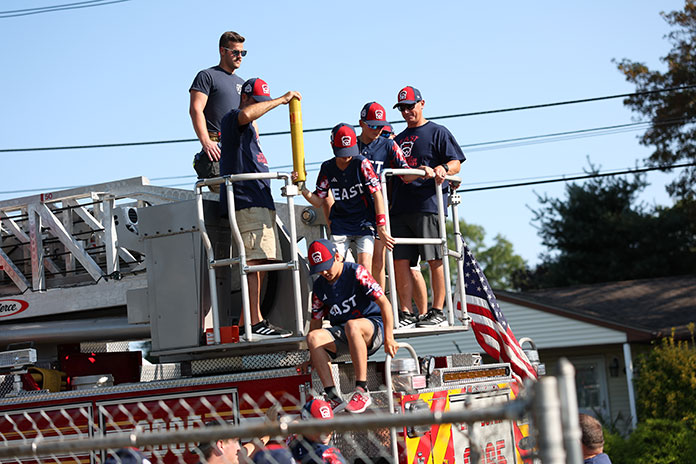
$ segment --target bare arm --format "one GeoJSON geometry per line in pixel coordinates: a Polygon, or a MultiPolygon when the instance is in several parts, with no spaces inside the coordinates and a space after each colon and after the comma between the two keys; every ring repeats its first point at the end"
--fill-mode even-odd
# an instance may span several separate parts
{"type": "Polygon", "coordinates": [[[380,309],[384,327],[384,346],[385,352],[393,357],[399,350],[393,335],[393,318],[392,307],[389,301],[385,295],[382,295],[376,302],[380,309]]]}
{"type": "Polygon", "coordinates": [[[382,194],[380,190],[376,190],[372,195],[374,202],[377,224],[377,228],[379,236],[390,250],[393,249],[395,242],[394,238],[387,233],[385,218],[386,214],[382,194]]]}
{"type": "Polygon", "coordinates": [[[297,98],[301,101],[301,93],[294,91],[290,91],[282,96],[268,101],[254,102],[244,107],[238,114],[238,121],[240,125],[246,125],[258,119],[269,111],[283,104],[288,104],[292,98],[297,98]]]}
{"type": "Polygon", "coordinates": [[[451,160],[446,163],[449,169],[446,172],[442,164],[437,166],[433,169],[435,175],[436,183],[441,184],[445,180],[445,176],[450,175],[455,175],[459,173],[461,165],[461,162],[458,160],[451,160]]]}
{"type": "Polygon", "coordinates": [[[220,158],[220,149],[217,143],[211,140],[208,133],[204,112],[203,112],[208,100],[208,95],[198,91],[192,90],[190,93],[190,102],[189,113],[193,124],[194,130],[201,144],[203,149],[208,155],[210,161],[218,161],[220,158]]]}

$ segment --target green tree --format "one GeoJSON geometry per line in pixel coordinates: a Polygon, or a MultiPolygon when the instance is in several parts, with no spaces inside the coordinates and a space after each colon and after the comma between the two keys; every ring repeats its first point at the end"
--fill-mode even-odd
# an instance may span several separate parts
{"type": "Polygon", "coordinates": [[[639,419],[666,419],[684,423],[696,432],[696,348],[694,348],[694,325],[690,324],[691,345],[685,340],[678,341],[671,337],[663,339],[649,352],[637,358],[637,375],[635,379],[638,413],[639,419]]]}
{"type": "MultiPolygon", "coordinates": [[[[460,231],[470,249],[481,266],[491,286],[497,289],[512,289],[512,283],[513,275],[525,269],[526,264],[522,257],[514,253],[513,244],[503,236],[499,234],[495,236],[493,244],[488,248],[485,243],[485,232],[482,226],[468,223],[460,219],[460,231]]],[[[450,249],[456,249],[452,222],[448,221],[446,225],[447,229],[448,245],[450,249]]],[[[452,278],[454,279],[456,267],[455,261],[452,257],[449,264],[452,271],[452,278]]]]}
{"type": "MultiPolygon", "coordinates": [[[[623,103],[632,110],[651,120],[651,126],[641,137],[641,144],[648,146],[655,146],[655,150],[647,160],[650,165],[664,167],[675,163],[696,162],[696,88],[693,87],[696,82],[696,0],[686,0],[684,10],[660,14],[675,29],[667,35],[672,47],[671,51],[660,60],[667,65],[667,70],[663,72],[649,69],[645,64],[624,59],[617,63],[619,70],[625,75],[626,80],[636,85],[636,92],[641,94],[629,97],[623,103]],[[693,86],[683,91],[643,93],[673,87],[693,86]]],[[[696,185],[696,165],[682,170],[679,178],[667,187],[668,192],[675,198],[694,198],[694,189],[696,185]]]]}
{"type": "MultiPolygon", "coordinates": [[[[595,177],[583,184],[572,183],[566,186],[566,199],[537,196],[542,206],[534,212],[534,221],[539,224],[539,235],[549,251],[542,256],[542,262],[536,268],[516,272],[513,278],[513,286],[522,290],[685,274],[696,271],[696,209],[694,201],[683,200],[671,207],[649,207],[637,203],[637,197],[647,184],[642,176],[636,175],[631,179],[616,177],[595,177]]],[[[591,166],[591,174],[598,170],[591,166]]]]}

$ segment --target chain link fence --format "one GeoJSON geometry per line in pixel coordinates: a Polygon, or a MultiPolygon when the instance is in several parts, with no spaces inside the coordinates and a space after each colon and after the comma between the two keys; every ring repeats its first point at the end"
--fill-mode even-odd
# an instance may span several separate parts
{"type": "Polygon", "coordinates": [[[115,454],[118,449],[133,447],[150,463],[246,462],[263,457],[265,462],[281,464],[286,461],[288,445],[307,462],[334,462],[330,458],[341,455],[346,462],[367,463],[507,463],[540,461],[545,463],[575,462],[579,433],[571,418],[577,415],[577,405],[573,406],[574,382],[572,375],[545,377],[511,400],[503,389],[422,391],[409,395],[397,394],[398,402],[394,412],[389,411],[387,391],[373,392],[374,405],[362,414],[329,414],[320,419],[300,413],[315,392],[309,391],[299,397],[278,393],[275,388],[253,397],[232,387],[204,392],[183,388],[166,396],[144,399],[141,394],[94,402],[87,396],[72,400],[69,404],[34,407],[18,404],[17,408],[0,412],[0,463],[79,463],[136,462],[115,454]],[[404,407],[419,401],[426,406],[420,408],[404,407]],[[316,446],[329,436],[328,446],[316,446]],[[236,444],[244,445],[237,454],[236,444]]]}

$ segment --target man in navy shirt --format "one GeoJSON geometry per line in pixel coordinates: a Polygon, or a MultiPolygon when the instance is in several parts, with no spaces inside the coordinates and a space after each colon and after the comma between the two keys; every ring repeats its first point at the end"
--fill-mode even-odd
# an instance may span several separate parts
{"type": "Polygon", "coordinates": [[[331,197],[334,203],[330,205],[329,219],[331,232],[331,239],[337,247],[344,258],[351,243],[355,243],[357,250],[357,261],[371,273],[375,236],[376,231],[388,247],[393,247],[393,239],[386,233],[386,218],[379,180],[372,167],[371,162],[359,154],[356,133],[350,125],[341,123],[332,129],[331,142],[335,157],[322,163],[318,177],[316,190],[312,193],[306,187],[301,190],[303,195],[314,207],[323,207],[331,197]]]}
{"type": "MultiPolygon", "coordinates": [[[[201,71],[196,76],[189,90],[190,94],[190,101],[189,112],[195,132],[202,146],[201,151],[195,155],[193,164],[199,179],[219,176],[219,162],[221,150],[219,146],[222,118],[230,109],[238,107],[240,102],[240,93],[244,80],[235,73],[247,52],[243,45],[245,38],[234,31],[229,31],[222,34],[219,41],[219,50],[220,60],[218,65],[201,71]]],[[[212,186],[211,190],[218,192],[220,186],[212,186]]]]}
{"type": "Polygon", "coordinates": [[[394,357],[398,348],[393,336],[393,323],[392,308],[382,289],[366,269],[359,264],[344,262],[335,245],[327,240],[321,239],[311,243],[308,250],[308,258],[311,274],[320,274],[313,284],[312,303],[312,318],[307,339],[312,367],[316,370],[324,387],[327,398],[334,405],[334,412],[344,409],[353,413],[362,413],[372,403],[367,386],[367,357],[378,350],[383,343],[386,353],[394,357]],[[344,404],[335,387],[331,372],[331,360],[337,356],[346,353],[350,354],[355,371],[356,387],[348,402],[344,404]],[[324,317],[329,319],[331,327],[321,328],[324,317]]]}
{"type": "MultiPolygon", "coordinates": [[[[394,107],[398,108],[407,124],[407,128],[396,136],[395,140],[402,150],[409,166],[422,169],[426,172],[426,176],[407,184],[395,178],[390,212],[391,224],[391,232],[397,237],[416,237],[435,238],[439,237],[436,185],[441,186],[445,208],[447,204],[447,198],[445,176],[457,174],[465,157],[458,143],[448,129],[426,119],[423,114],[424,101],[418,89],[408,86],[398,92],[398,100],[394,107]]],[[[427,313],[418,320],[417,327],[434,327],[444,325],[446,321],[443,312],[445,296],[445,284],[441,250],[439,246],[431,245],[397,245],[394,249],[396,283],[402,312],[407,312],[411,301],[412,291],[409,267],[422,258],[428,261],[431,270],[432,306],[427,313]]]]}
{"type": "Polygon", "coordinates": [[[598,420],[591,416],[584,414],[579,414],[579,421],[581,432],[581,442],[584,464],[611,464],[610,458],[603,452],[604,444],[604,439],[602,425],[598,420]]]}
{"type": "MultiPolygon", "coordinates": [[[[221,175],[269,172],[266,159],[260,145],[256,120],[271,110],[282,104],[287,104],[294,98],[301,99],[301,94],[291,90],[280,97],[272,99],[267,83],[258,77],[246,81],[242,88],[240,108],[229,111],[222,120],[222,155],[220,163],[221,175]]],[[[276,233],[275,207],[270,188],[270,179],[233,182],[234,203],[236,220],[244,242],[247,264],[256,265],[280,259],[280,247],[276,233]]],[[[260,272],[248,273],[250,313],[253,334],[259,338],[285,337],[290,336],[292,332],[274,326],[262,318],[260,307],[260,292],[263,276],[260,272]]],[[[227,214],[227,200],[226,189],[222,188],[220,198],[220,202],[223,215],[227,214]]]]}

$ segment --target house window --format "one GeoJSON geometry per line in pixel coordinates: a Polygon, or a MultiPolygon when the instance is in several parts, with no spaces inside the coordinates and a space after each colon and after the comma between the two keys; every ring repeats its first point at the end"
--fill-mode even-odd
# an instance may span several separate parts
{"type": "Polygon", "coordinates": [[[607,417],[608,412],[607,391],[606,376],[604,370],[604,360],[601,358],[594,358],[590,359],[577,359],[571,361],[575,368],[576,372],[576,385],[578,401],[578,405],[580,412],[607,417]]]}

